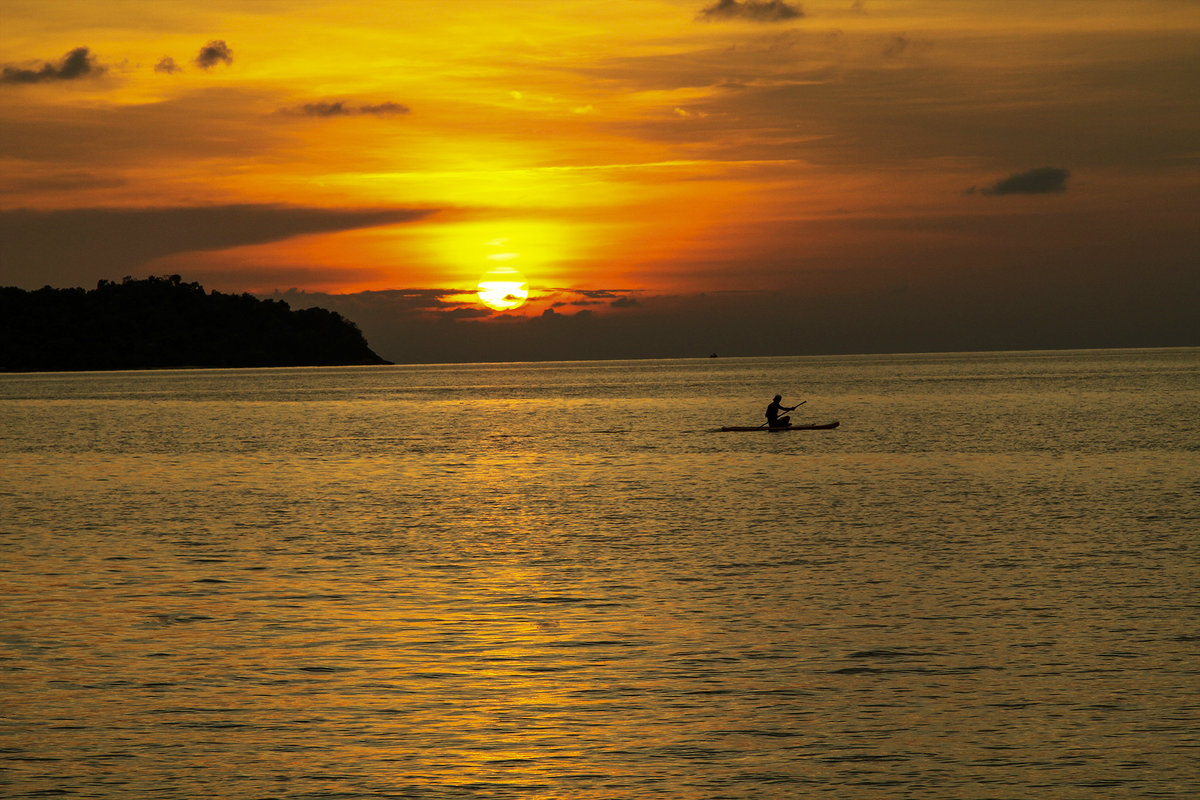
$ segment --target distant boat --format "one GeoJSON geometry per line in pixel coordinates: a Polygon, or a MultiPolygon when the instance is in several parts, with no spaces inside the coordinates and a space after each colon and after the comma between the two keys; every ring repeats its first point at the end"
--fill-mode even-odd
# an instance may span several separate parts
{"type": "Polygon", "coordinates": [[[801,423],[784,426],[774,427],[768,427],[765,425],[756,427],[738,426],[728,426],[719,428],[719,432],[757,431],[770,432],[777,432],[793,430],[827,430],[839,427],[840,421],[830,421],[821,423],[801,423]]]}

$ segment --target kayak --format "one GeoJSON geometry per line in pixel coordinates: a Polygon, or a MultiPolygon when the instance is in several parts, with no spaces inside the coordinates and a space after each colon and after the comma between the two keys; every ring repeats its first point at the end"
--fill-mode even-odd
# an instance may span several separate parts
{"type": "Polygon", "coordinates": [[[720,427],[719,432],[752,431],[775,432],[794,430],[827,430],[839,427],[840,421],[832,421],[821,423],[801,423],[772,428],[764,426],[752,427],[732,426],[720,427]]]}

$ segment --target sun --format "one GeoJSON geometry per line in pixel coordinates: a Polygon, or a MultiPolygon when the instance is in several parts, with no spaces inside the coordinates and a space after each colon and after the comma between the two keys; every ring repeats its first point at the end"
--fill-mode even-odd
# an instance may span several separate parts
{"type": "Polygon", "coordinates": [[[519,308],[527,302],[529,292],[525,277],[513,268],[502,266],[491,270],[479,280],[477,293],[481,302],[493,310],[506,311],[519,308]]]}

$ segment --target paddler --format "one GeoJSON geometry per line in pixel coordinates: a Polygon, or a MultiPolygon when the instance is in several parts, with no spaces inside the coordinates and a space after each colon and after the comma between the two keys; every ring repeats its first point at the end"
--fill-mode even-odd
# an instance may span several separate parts
{"type": "Polygon", "coordinates": [[[798,407],[798,404],[789,408],[782,408],[781,403],[782,399],[782,395],[776,395],[773,400],[768,406],[765,413],[768,422],[768,426],[772,428],[779,427],[785,427],[790,425],[790,417],[786,416],[780,417],[780,413],[786,411],[791,411],[798,407]]]}

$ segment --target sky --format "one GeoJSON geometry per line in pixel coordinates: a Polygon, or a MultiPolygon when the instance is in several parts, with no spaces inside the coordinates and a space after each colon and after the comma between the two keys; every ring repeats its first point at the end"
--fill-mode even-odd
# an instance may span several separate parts
{"type": "Polygon", "coordinates": [[[92,288],[100,280],[178,274],[205,287],[333,308],[357,323],[380,356],[407,362],[1200,345],[1200,8],[1194,0],[648,0],[364,1],[0,0],[0,286],[92,288]],[[527,283],[528,303],[506,312],[487,308],[475,293],[482,276],[498,267],[517,270],[527,283]]]}

